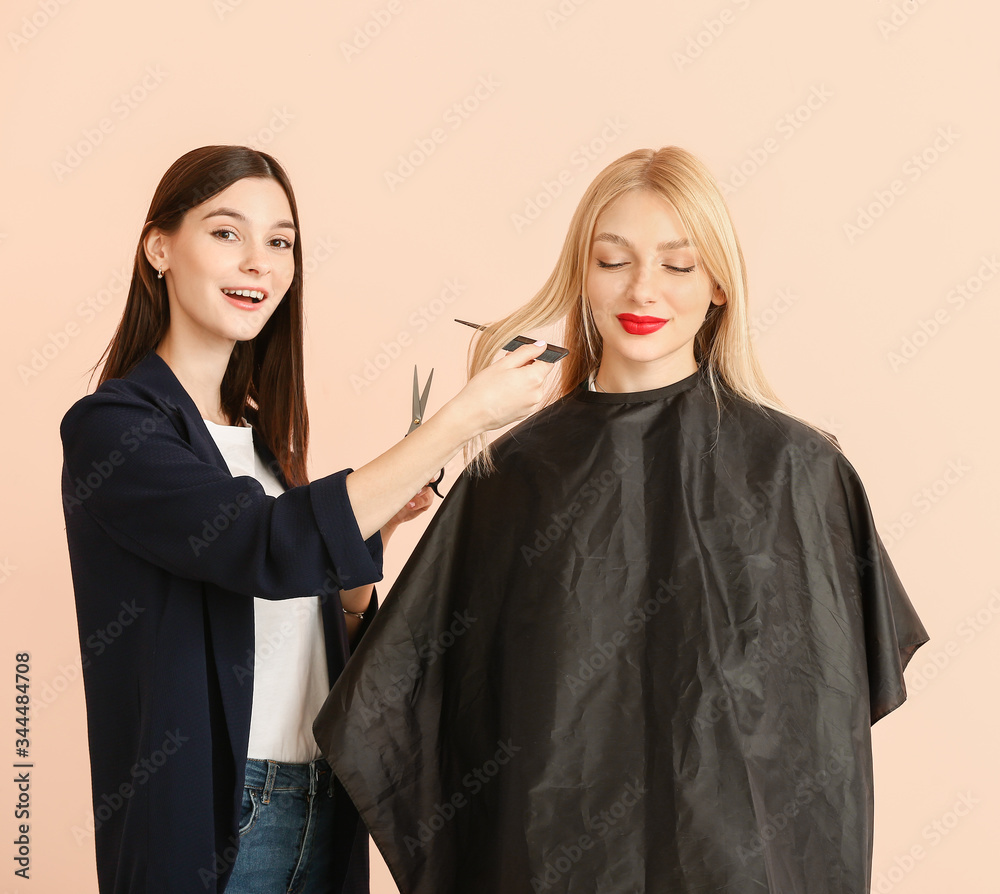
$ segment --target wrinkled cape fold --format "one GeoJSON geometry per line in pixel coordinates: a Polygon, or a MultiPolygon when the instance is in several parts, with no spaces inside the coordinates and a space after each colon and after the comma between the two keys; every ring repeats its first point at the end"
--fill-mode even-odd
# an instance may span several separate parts
{"type": "Polygon", "coordinates": [[[524,892],[761,892],[842,894],[869,891],[873,813],[871,725],[905,700],[903,667],[927,636],[878,538],[862,483],[838,447],[815,429],[722,392],[719,405],[704,371],[667,387],[637,394],[603,394],[580,388],[515,427],[495,444],[497,471],[485,478],[463,474],[433,519],[315,723],[316,738],[361,814],[403,894],[520,894],[524,892]]]}

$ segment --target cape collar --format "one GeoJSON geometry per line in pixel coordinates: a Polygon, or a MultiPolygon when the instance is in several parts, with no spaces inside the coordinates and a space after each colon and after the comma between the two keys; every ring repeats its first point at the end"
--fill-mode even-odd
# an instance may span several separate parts
{"type": "Polygon", "coordinates": [[[589,380],[584,380],[572,394],[578,399],[585,402],[612,404],[643,403],[669,398],[696,387],[706,376],[707,365],[704,365],[688,376],[669,385],[656,389],[638,392],[606,392],[589,390],[589,380]]]}

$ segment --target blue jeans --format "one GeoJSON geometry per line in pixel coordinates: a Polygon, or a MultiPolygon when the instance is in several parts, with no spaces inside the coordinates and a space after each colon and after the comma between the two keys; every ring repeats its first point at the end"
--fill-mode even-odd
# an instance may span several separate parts
{"type": "Polygon", "coordinates": [[[226,887],[226,894],[329,894],[333,888],[331,858],[334,829],[333,777],[328,763],[321,759],[305,764],[280,763],[275,761],[248,759],[247,764],[240,829],[240,844],[232,875],[226,887]]]}

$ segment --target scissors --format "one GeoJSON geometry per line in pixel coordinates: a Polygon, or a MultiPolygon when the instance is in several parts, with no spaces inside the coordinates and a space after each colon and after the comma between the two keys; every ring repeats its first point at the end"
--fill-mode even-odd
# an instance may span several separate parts
{"type": "MultiPolygon", "coordinates": [[[[412,418],[407,435],[411,433],[421,425],[424,417],[434,370],[432,370],[421,394],[419,387],[417,366],[414,370],[412,404],[412,418]]],[[[442,467],[438,474],[428,485],[438,497],[444,497],[437,488],[444,476],[444,471],[442,467]]]]}

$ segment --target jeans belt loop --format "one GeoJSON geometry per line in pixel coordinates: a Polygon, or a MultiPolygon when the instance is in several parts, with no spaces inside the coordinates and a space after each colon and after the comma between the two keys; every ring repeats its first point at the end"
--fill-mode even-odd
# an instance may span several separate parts
{"type": "Polygon", "coordinates": [[[273,790],[278,766],[276,762],[267,759],[268,771],[262,794],[262,804],[269,804],[271,794],[273,790]]]}
{"type": "Polygon", "coordinates": [[[319,768],[315,759],[309,763],[309,792],[310,802],[315,795],[318,787],[319,768]]]}

